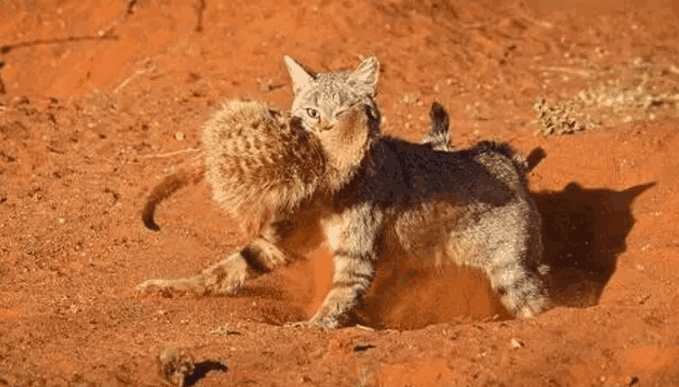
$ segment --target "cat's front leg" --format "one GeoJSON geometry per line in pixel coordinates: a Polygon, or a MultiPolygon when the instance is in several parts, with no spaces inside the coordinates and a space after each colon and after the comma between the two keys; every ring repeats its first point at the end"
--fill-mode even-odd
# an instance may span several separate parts
{"type": "Polygon", "coordinates": [[[374,266],[377,259],[376,246],[383,216],[380,210],[368,204],[361,204],[353,207],[325,221],[324,226],[329,247],[334,256],[334,267],[333,286],[320,307],[308,321],[296,325],[333,329],[342,326],[346,321],[351,311],[358,306],[362,298],[372,284],[374,273],[374,266]]]}
{"type": "Polygon", "coordinates": [[[333,286],[322,304],[313,316],[309,320],[286,324],[292,327],[309,327],[327,329],[335,329],[344,325],[353,309],[358,306],[362,297],[372,284],[373,276],[373,268],[369,258],[356,256],[335,255],[335,270],[333,280],[333,286]]]}

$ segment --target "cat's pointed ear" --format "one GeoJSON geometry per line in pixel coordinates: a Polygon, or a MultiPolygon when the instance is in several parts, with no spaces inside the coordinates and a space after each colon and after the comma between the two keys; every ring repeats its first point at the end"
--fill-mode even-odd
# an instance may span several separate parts
{"type": "Polygon", "coordinates": [[[369,94],[374,95],[377,85],[379,74],[379,62],[377,58],[373,56],[366,59],[357,67],[353,74],[353,78],[369,90],[369,94]]]}
{"type": "Polygon", "coordinates": [[[294,95],[298,95],[299,91],[305,86],[315,79],[314,75],[303,68],[300,64],[290,57],[286,55],[283,58],[284,61],[292,80],[293,91],[294,95]]]}

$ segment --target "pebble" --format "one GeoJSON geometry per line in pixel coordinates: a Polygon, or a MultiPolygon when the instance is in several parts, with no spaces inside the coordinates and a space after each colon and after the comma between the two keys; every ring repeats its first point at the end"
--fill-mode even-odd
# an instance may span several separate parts
{"type": "Polygon", "coordinates": [[[518,349],[522,348],[524,345],[521,341],[515,338],[512,338],[510,341],[510,348],[515,350],[518,349]]]}

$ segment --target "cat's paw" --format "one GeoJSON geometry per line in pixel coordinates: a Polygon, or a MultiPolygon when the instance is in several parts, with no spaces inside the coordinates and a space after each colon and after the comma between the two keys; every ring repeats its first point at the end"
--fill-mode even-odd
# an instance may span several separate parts
{"type": "Polygon", "coordinates": [[[285,323],[283,326],[286,328],[307,328],[311,327],[311,326],[306,319],[305,321],[291,322],[285,323]]]}
{"type": "Polygon", "coordinates": [[[308,328],[323,329],[328,330],[337,328],[338,325],[336,321],[329,321],[329,319],[323,319],[325,320],[316,321],[308,320],[296,322],[291,322],[284,324],[284,327],[289,328],[308,328]]]}
{"type": "Polygon", "coordinates": [[[552,304],[546,290],[539,286],[531,286],[520,290],[514,289],[502,297],[502,301],[506,308],[515,316],[522,319],[529,319],[534,317],[551,308],[552,304]]]}
{"type": "Polygon", "coordinates": [[[518,317],[522,319],[529,319],[534,317],[540,314],[550,308],[550,304],[546,298],[538,298],[534,299],[531,299],[524,303],[514,314],[518,317]]]}

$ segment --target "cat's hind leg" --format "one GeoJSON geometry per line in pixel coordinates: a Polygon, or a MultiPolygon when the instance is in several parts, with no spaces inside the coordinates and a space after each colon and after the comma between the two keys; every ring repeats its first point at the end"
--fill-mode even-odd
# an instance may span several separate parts
{"type": "MultiPolygon", "coordinates": [[[[523,319],[531,318],[550,308],[551,304],[549,296],[549,267],[541,263],[541,259],[543,247],[541,242],[539,214],[532,214],[519,221],[506,221],[496,227],[486,225],[493,231],[489,245],[493,247],[490,259],[485,268],[493,289],[509,312],[513,315],[523,319]]],[[[509,217],[513,220],[518,218],[511,213],[509,217]]],[[[500,215],[495,220],[500,220],[504,217],[500,215]]]]}

